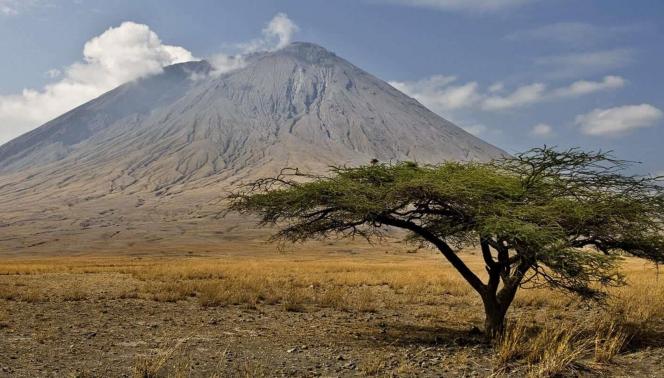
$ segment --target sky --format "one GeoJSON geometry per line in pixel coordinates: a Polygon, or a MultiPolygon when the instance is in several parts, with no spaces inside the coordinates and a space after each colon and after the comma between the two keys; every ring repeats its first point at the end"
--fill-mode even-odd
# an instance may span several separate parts
{"type": "Polygon", "coordinates": [[[5,142],[129,80],[157,73],[166,65],[194,59],[209,59],[221,72],[242,65],[242,55],[252,51],[277,49],[293,41],[315,42],[382,79],[473,134],[512,153],[543,145],[613,151],[618,158],[642,162],[633,169],[636,173],[664,175],[664,76],[664,0],[283,0],[275,1],[171,0],[0,0],[0,144],[5,142]]]}

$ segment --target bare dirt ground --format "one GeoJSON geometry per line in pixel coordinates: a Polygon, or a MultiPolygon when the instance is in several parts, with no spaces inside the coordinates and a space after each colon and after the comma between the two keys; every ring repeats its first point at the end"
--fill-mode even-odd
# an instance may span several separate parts
{"type": "MultiPolygon", "coordinates": [[[[512,325],[503,342],[491,346],[478,332],[484,317],[480,300],[433,251],[410,252],[399,246],[337,247],[306,246],[284,253],[271,252],[226,254],[192,252],[183,256],[123,257],[86,256],[41,258],[13,257],[0,263],[0,377],[73,377],[203,377],[314,376],[337,377],[364,376],[484,377],[489,376],[569,376],[664,377],[664,280],[658,279],[655,268],[637,260],[626,260],[624,269],[631,286],[612,290],[612,298],[602,307],[542,289],[521,290],[509,315],[512,325]]],[[[481,260],[471,253],[463,255],[475,271],[482,272],[481,260]]]]}

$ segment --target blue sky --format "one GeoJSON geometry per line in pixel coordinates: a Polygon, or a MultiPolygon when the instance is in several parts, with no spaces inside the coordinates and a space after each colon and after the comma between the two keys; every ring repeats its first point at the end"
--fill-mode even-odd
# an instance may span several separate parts
{"type": "Polygon", "coordinates": [[[128,79],[154,73],[160,66],[192,58],[225,57],[254,48],[273,49],[293,39],[318,43],[414,97],[438,113],[488,141],[512,153],[542,144],[612,150],[621,158],[642,161],[639,172],[664,172],[664,96],[661,89],[664,85],[664,1],[656,0],[325,0],[236,1],[204,0],[174,1],[153,0],[0,0],[0,47],[4,53],[0,63],[0,143],[41,124],[48,119],[128,79]]]}

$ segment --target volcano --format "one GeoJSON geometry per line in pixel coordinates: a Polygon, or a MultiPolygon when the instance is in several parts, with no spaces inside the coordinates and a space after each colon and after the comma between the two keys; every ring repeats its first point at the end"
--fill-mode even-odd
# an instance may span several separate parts
{"type": "Polygon", "coordinates": [[[250,179],[274,174],[285,167],[297,167],[304,171],[325,172],[329,166],[366,164],[373,159],[386,162],[407,160],[428,163],[450,160],[470,160],[485,161],[505,155],[503,151],[481,140],[430,111],[415,100],[322,47],[309,43],[294,43],[277,51],[248,55],[242,68],[220,74],[207,61],[187,62],[166,67],[162,73],[127,83],[5,144],[0,147],[0,206],[3,210],[0,226],[0,251],[18,251],[49,246],[55,250],[65,250],[98,242],[106,247],[140,241],[169,243],[185,235],[192,240],[220,237],[233,238],[247,237],[244,232],[237,234],[238,220],[230,223],[216,218],[224,193],[250,179]]]}

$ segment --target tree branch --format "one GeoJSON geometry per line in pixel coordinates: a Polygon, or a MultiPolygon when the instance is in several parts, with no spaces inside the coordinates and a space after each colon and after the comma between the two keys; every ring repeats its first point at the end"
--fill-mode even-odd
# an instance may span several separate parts
{"type": "Polygon", "coordinates": [[[436,246],[443,255],[462,276],[476,291],[482,295],[486,293],[487,287],[472,270],[470,270],[467,266],[445,242],[426,229],[414,223],[395,218],[385,215],[377,215],[376,220],[384,224],[409,230],[419,235],[436,246]]]}

